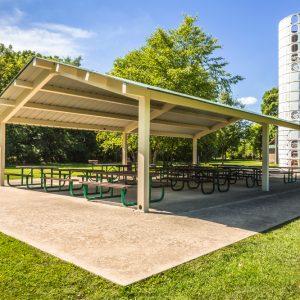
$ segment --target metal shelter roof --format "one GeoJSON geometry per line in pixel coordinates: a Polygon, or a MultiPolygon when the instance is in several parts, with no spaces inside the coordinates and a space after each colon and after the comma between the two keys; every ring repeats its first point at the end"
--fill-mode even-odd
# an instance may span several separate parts
{"type": "Polygon", "coordinates": [[[136,132],[138,124],[138,111],[139,99],[147,94],[151,100],[151,135],[168,136],[190,138],[199,138],[216,130],[224,127],[240,119],[244,119],[263,124],[271,124],[300,130],[300,125],[280,119],[251,112],[195,97],[111,76],[60,63],[39,58],[33,58],[0,95],[0,122],[18,124],[89,130],[103,130],[125,132],[136,132]]]}

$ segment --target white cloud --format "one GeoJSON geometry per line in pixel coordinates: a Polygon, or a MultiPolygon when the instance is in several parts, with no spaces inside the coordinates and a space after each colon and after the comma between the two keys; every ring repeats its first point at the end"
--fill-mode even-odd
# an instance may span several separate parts
{"type": "Polygon", "coordinates": [[[48,23],[28,24],[31,26],[27,27],[21,26],[20,23],[24,15],[22,11],[16,9],[12,15],[7,15],[4,17],[0,18],[0,42],[6,45],[11,44],[15,50],[32,50],[45,55],[56,55],[65,57],[68,56],[76,56],[84,54],[84,47],[80,45],[80,39],[88,39],[92,37],[94,33],[85,29],[68,26],[62,24],[48,23]]]}
{"type": "Polygon", "coordinates": [[[241,104],[246,105],[252,105],[256,103],[257,102],[257,98],[253,97],[240,97],[242,98],[237,99],[241,104]]]}
{"type": "Polygon", "coordinates": [[[58,33],[64,33],[74,38],[89,38],[93,36],[94,34],[93,32],[89,31],[79,28],[67,26],[62,24],[48,23],[38,23],[37,26],[46,30],[51,31],[58,33]]]}

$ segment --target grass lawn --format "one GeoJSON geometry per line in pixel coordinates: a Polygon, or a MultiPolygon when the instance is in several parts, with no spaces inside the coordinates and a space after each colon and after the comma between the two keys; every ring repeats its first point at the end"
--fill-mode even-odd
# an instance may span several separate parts
{"type": "Polygon", "coordinates": [[[0,299],[132,299],[273,299],[300,299],[300,218],[286,225],[266,233],[260,234],[195,260],[138,283],[126,287],[118,286],[79,268],[55,258],[10,237],[0,234],[0,299]]]}

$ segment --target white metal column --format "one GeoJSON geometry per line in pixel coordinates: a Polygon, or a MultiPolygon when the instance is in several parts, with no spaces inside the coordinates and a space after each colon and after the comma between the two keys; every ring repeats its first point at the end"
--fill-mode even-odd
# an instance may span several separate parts
{"type": "Polygon", "coordinates": [[[128,161],[128,140],[127,133],[124,132],[122,135],[122,163],[123,165],[127,165],[128,161]]]}
{"type": "Polygon", "coordinates": [[[147,94],[139,100],[139,109],[138,132],[138,171],[137,204],[139,211],[148,212],[149,208],[149,151],[150,129],[150,95],[147,94]]]}
{"type": "Polygon", "coordinates": [[[262,124],[262,191],[269,191],[269,125],[267,124],[262,124]]]}
{"type": "Polygon", "coordinates": [[[193,164],[197,164],[198,160],[197,158],[198,154],[197,149],[197,142],[198,142],[197,138],[193,138],[193,155],[192,162],[193,164]]]}
{"type": "Polygon", "coordinates": [[[4,186],[4,181],[5,175],[4,177],[5,169],[5,129],[6,127],[4,122],[2,123],[0,123],[0,186],[4,186]]]}

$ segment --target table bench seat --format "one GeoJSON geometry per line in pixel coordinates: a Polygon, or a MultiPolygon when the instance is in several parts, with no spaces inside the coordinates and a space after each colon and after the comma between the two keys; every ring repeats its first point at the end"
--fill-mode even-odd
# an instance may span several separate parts
{"type": "Polygon", "coordinates": [[[46,180],[51,180],[55,181],[56,179],[56,181],[65,182],[79,182],[79,179],[70,178],[66,178],[52,177],[45,177],[46,180]]]}
{"type": "Polygon", "coordinates": [[[84,185],[88,185],[102,187],[109,187],[117,189],[125,189],[133,187],[131,186],[133,185],[129,185],[117,183],[101,182],[82,181],[79,182],[84,185]]]}

